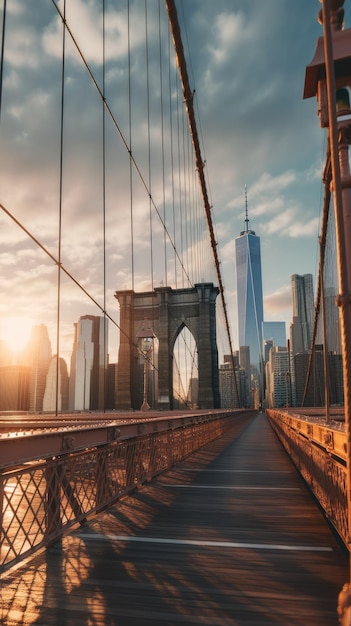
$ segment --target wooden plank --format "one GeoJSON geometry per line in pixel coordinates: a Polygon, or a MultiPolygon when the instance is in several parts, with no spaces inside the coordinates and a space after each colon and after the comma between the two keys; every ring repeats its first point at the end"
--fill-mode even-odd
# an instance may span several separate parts
{"type": "Polygon", "coordinates": [[[263,415],[258,415],[223,438],[210,444],[85,525],[78,531],[2,580],[0,621],[7,626],[15,624],[68,625],[168,626],[202,624],[214,626],[330,626],[337,623],[336,607],[338,594],[348,575],[347,557],[263,415]]]}

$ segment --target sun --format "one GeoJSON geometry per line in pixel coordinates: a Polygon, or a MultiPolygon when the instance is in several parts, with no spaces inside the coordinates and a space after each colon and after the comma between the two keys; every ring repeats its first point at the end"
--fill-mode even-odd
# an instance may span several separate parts
{"type": "Polygon", "coordinates": [[[25,317],[15,316],[13,317],[2,318],[0,321],[0,336],[6,343],[12,352],[18,353],[25,348],[30,338],[33,325],[33,321],[29,318],[25,317]]]}

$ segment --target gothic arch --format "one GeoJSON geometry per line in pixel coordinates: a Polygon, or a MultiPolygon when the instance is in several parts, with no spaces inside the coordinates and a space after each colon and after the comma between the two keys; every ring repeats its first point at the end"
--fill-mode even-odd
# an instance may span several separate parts
{"type": "Polygon", "coordinates": [[[173,397],[174,407],[183,406],[183,398],[186,398],[186,405],[189,401],[192,406],[197,406],[198,402],[197,382],[198,364],[198,350],[197,341],[191,329],[187,323],[182,320],[170,342],[170,349],[172,357],[172,377],[173,397]],[[180,386],[185,396],[177,396],[175,392],[180,386]],[[180,339],[183,334],[184,338],[190,339],[190,344],[180,339]],[[190,363],[190,368],[187,357],[190,355],[191,360],[190,363]],[[196,376],[194,376],[194,366],[196,363],[196,376]],[[178,338],[181,342],[177,346],[178,338]]]}
{"type": "Polygon", "coordinates": [[[216,300],[219,290],[211,283],[198,283],[192,288],[174,290],[170,287],[159,287],[150,292],[137,293],[132,290],[124,291],[117,291],[115,295],[120,305],[120,339],[117,380],[117,408],[138,410],[141,406],[140,397],[142,384],[140,358],[138,358],[137,335],[146,318],[158,339],[158,361],[157,366],[158,376],[152,388],[156,391],[151,399],[151,407],[163,410],[173,409],[173,391],[172,387],[173,371],[173,350],[176,339],[185,326],[194,336],[198,353],[198,371],[199,379],[198,404],[200,408],[216,408],[220,407],[217,340],[216,339],[216,300]]]}

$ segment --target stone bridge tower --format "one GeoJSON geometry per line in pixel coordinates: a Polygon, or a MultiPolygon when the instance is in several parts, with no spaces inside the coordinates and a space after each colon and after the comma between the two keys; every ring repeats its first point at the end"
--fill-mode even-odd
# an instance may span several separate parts
{"type": "Polygon", "coordinates": [[[157,338],[157,348],[153,357],[154,371],[153,396],[151,400],[152,407],[161,410],[173,410],[173,350],[177,337],[186,326],[195,339],[198,356],[198,408],[220,408],[217,341],[216,343],[216,300],[219,290],[213,283],[198,283],[193,288],[175,289],[168,287],[157,287],[151,292],[136,293],[132,290],[118,291],[114,294],[120,304],[120,339],[117,381],[117,408],[121,410],[140,410],[142,395],[142,358],[138,350],[137,337],[145,319],[157,338]]]}

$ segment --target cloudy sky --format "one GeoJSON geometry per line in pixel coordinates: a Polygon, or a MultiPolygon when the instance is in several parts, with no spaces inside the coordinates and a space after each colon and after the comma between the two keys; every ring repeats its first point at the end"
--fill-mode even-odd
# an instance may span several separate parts
{"type": "MultiPolygon", "coordinates": [[[[323,33],[317,19],[321,4],[314,0],[176,0],[201,138],[234,344],[237,349],[234,239],[244,227],[246,185],[250,226],[261,239],[265,320],[291,320],[291,273],[317,273],[319,225],[323,194],[321,179],[325,150],[325,135],[319,124],[315,99],[303,100],[305,67],[313,59],[317,38],[323,33]]],[[[57,259],[58,229],[62,228],[62,263],[99,304],[103,302],[101,255],[101,214],[93,211],[101,203],[102,173],[101,100],[81,57],[94,71],[95,80],[102,84],[102,51],[101,0],[66,0],[67,21],[81,53],[66,34],[64,139],[61,145],[62,23],[52,0],[7,0],[0,128],[0,202],[57,259]]],[[[106,217],[107,309],[119,322],[114,290],[131,288],[130,267],[130,218],[126,208],[130,206],[129,159],[114,120],[128,142],[130,114],[132,110],[132,140],[138,164],[148,181],[145,74],[145,3],[139,0],[130,1],[130,24],[128,45],[127,0],[107,1],[105,23],[106,96],[113,115],[106,118],[108,167],[106,171],[107,207],[106,217]],[[131,106],[128,105],[128,52],[131,60],[131,106]],[[117,210],[110,208],[112,197],[119,200],[117,210]]],[[[0,213],[1,334],[8,339],[9,328],[4,319],[12,316],[27,317],[35,323],[48,323],[52,338],[57,314],[57,269],[46,253],[24,233],[7,213],[0,213]]],[[[145,271],[145,254],[150,245],[146,231],[145,190],[134,174],[133,205],[136,289],[150,289],[145,271]]],[[[93,302],[64,274],[61,287],[62,346],[72,343],[73,323],[84,313],[98,314],[93,302]]],[[[158,43],[160,24],[164,34],[167,17],[163,1],[147,0],[147,32],[155,47],[149,46],[149,87],[156,93],[157,58],[152,56],[160,46],[168,47],[163,34],[158,43]]],[[[153,193],[157,203],[162,193],[153,182],[153,193]]],[[[63,11],[63,2],[55,3],[63,11]]]]}

